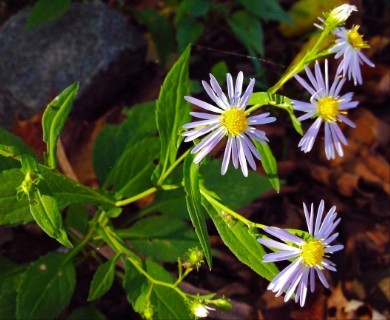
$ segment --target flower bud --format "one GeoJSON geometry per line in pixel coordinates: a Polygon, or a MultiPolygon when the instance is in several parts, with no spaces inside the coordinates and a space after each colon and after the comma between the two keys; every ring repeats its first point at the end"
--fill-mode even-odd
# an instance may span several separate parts
{"type": "Polygon", "coordinates": [[[182,266],[185,268],[194,268],[196,267],[198,269],[204,261],[204,256],[203,251],[200,250],[197,247],[189,249],[186,255],[186,260],[182,262],[182,266]]]}
{"type": "Polygon", "coordinates": [[[208,302],[212,304],[218,309],[222,311],[227,311],[231,309],[232,308],[232,304],[230,303],[229,299],[227,299],[223,297],[223,298],[215,300],[209,301],[208,302]]]}

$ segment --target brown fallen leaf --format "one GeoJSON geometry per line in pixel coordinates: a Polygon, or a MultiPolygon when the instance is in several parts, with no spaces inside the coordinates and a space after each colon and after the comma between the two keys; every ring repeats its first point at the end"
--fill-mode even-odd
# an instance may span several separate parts
{"type": "Polygon", "coordinates": [[[343,320],[348,319],[350,319],[345,316],[344,310],[348,302],[348,301],[344,295],[341,283],[337,283],[339,284],[331,291],[331,294],[327,300],[327,306],[328,310],[331,310],[332,315],[328,315],[328,320],[343,320]]]}

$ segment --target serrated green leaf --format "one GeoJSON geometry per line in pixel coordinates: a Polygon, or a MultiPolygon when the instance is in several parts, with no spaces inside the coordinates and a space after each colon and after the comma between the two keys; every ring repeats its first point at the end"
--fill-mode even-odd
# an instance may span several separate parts
{"type": "Polygon", "coordinates": [[[118,230],[117,233],[121,238],[129,239],[132,247],[139,253],[146,257],[150,257],[156,260],[164,262],[175,262],[179,257],[183,257],[189,248],[194,247],[198,245],[198,241],[191,227],[179,219],[172,219],[172,217],[162,215],[164,216],[156,216],[148,217],[137,222],[128,229],[118,230]]]}
{"type": "Polygon", "coordinates": [[[0,225],[15,224],[23,224],[34,220],[30,212],[29,203],[27,196],[18,201],[17,198],[17,194],[16,190],[24,180],[24,176],[20,170],[21,169],[11,169],[0,172],[0,225]]]}
{"type": "Polygon", "coordinates": [[[80,320],[85,319],[101,320],[105,320],[107,319],[105,315],[93,305],[91,304],[85,307],[81,307],[73,311],[66,319],[69,320],[80,320]]]}
{"type": "Polygon", "coordinates": [[[188,155],[184,162],[183,173],[184,187],[186,194],[186,200],[188,212],[202,248],[208,264],[210,269],[212,268],[212,263],[210,243],[207,228],[205,217],[201,203],[201,199],[199,183],[199,164],[193,163],[194,155],[188,155]]]}
{"type": "Polygon", "coordinates": [[[153,162],[158,156],[160,151],[160,143],[158,138],[154,137],[145,138],[132,145],[129,145],[123,152],[108,175],[103,187],[104,188],[109,188],[117,194],[116,198],[119,199],[137,194],[151,187],[152,187],[151,176],[156,166],[153,162]]]}
{"type": "Polygon", "coordinates": [[[254,236],[250,232],[250,231],[242,222],[235,219],[222,211],[209,202],[206,198],[202,198],[202,204],[205,208],[213,221],[224,243],[239,260],[248,266],[265,279],[272,281],[273,279],[279,272],[276,266],[272,263],[263,263],[262,261],[265,251],[254,236]]]}
{"type": "Polygon", "coordinates": [[[177,25],[176,38],[178,45],[178,49],[179,53],[183,52],[189,44],[194,44],[203,34],[205,29],[203,24],[199,22],[195,19],[191,17],[186,17],[185,19],[181,20],[181,22],[177,25]]]}
{"type": "Polygon", "coordinates": [[[60,208],[63,208],[71,204],[81,203],[98,205],[104,208],[111,208],[115,206],[114,201],[106,194],[99,190],[95,190],[87,187],[55,171],[50,170],[43,166],[39,166],[39,170],[47,184],[57,200],[60,208]]]}
{"type": "Polygon", "coordinates": [[[167,61],[169,54],[174,51],[174,43],[173,30],[171,25],[169,21],[157,11],[151,8],[146,8],[148,9],[133,11],[135,18],[141,23],[145,25],[149,30],[152,36],[153,41],[156,47],[158,53],[163,65],[165,65],[167,61]]]}
{"type": "Polygon", "coordinates": [[[62,226],[62,218],[58,204],[55,198],[51,194],[47,193],[47,187],[43,187],[43,182],[39,183],[39,187],[31,191],[28,195],[29,203],[30,207],[30,211],[35,221],[46,234],[55,239],[63,245],[68,247],[72,247],[72,244],[69,239],[65,231],[62,226]]]}
{"type": "Polygon", "coordinates": [[[204,179],[204,183],[208,189],[213,191],[222,199],[224,204],[235,210],[248,204],[252,201],[272,188],[267,177],[249,170],[248,177],[244,177],[241,171],[232,169],[228,170],[224,176],[221,176],[220,172],[221,164],[221,160],[215,159],[201,166],[201,172],[204,179]]]}
{"type": "Polygon", "coordinates": [[[79,87],[79,83],[74,83],[62,91],[57,97],[53,99],[46,108],[42,118],[43,135],[43,139],[47,146],[47,151],[45,154],[45,164],[54,169],[57,165],[57,142],[61,132],[69,113],[77,93],[79,87]]]}
{"type": "Polygon", "coordinates": [[[59,316],[62,311],[69,303],[74,291],[76,283],[76,276],[74,267],[72,263],[66,261],[66,256],[56,253],[50,253],[34,262],[28,267],[20,285],[17,295],[17,302],[16,315],[18,319],[53,319],[59,316]]]}
{"type": "Polygon", "coordinates": [[[33,27],[40,25],[49,21],[54,20],[60,17],[65,14],[68,10],[71,4],[71,0],[38,0],[33,7],[30,12],[26,25],[27,30],[33,27]]]}
{"type": "MultiPolygon", "coordinates": [[[[152,305],[156,307],[156,319],[194,319],[194,317],[189,311],[182,297],[175,291],[169,288],[161,286],[155,286],[152,295],[152,305]]],[[[174,283],[174,280],[171,274],[164,269],[163,267],[151,260],[146,260],[145,263],[147,272],[155,279],[161,281],[170,283],[174,283]]]]}
{"type": "Polygon", "coordinates": [[[253,141],[256,147],[260,154],[261,158],[262,165],[269,179],[269,181],[274,189],[278,192],[280,191],[280,182],[278,177],[277,168],[277,162],[268,144],[263,144],[257,141],[253,141]]]}
{"type": "Polygon", "coordinates": [[[120,255],[116,255],[111,259],[100,265],[93,277],[90,288],[88,296],[88,301],[92,301],[97,299],[104,295],[105,293],[109,291],[112,286],[114,280],[116,263],[120,255]]]}
{"type": "Polygon", "coordinates": [[[257,53],[263,56],[264,55],[263,34],[263,30],[261,25],[259,19],[254,16],[248,12],[243,10],[235,12],[232,16],[228,16],[227,21],[230,27],[238,40],[242,42],[246,46],[248,51],[253,50],[257,53]]]}
{"type": "Polygon", "coordinates": [[[145,138],[155,136],[157,130],[155,118],[155,102],[148,102],[141,104],[135,105],[122,111],[127,117],[121,124],[115,125],[106,124],[97,137],[95,143],[93,153],[93,161],[94,169],[98,177],[101,184],[103,184],[113,166],[127,147],[136,143],[145,138]]]}
{"type": "Polygon", "coordinates": [[[185,123],[190,121],[190,104],[185,101],[184,96],[189,95],[189,85],[188,68],[191,49],[189,45],[179,58],[166,77],[162,86],[156,108],[156,116],[157,126],[160,134],[161,148],[160,161],[154,173],[154,179],[159,186],[165,177],[166,171],[175,161],[178,148],[178,142],[181,138],[179,131],[185,123]]]}

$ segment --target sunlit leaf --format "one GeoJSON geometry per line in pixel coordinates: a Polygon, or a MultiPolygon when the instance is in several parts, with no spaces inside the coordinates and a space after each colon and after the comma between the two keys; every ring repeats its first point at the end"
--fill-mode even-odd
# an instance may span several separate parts
{"type": "Polygon", "coordinates": [[[191,48],[188,46],[165,78],[163,85],[161,89],[159,98],[157,102],[156,115],[157,126],[160,134],[161,148],[160,161],[154,173],[154,177],[157,184],[161,183],[167,170],[175,161],[178,148],[178,141],[181,141],[180,131],[183,125],[190,121],[190,104],[185,101],[184,96],[189,95],[189,86],[188,67],[191,48]]]}
{"type": "Polygon", "coordinates": [[[184,183],[184,188],[186,192],[186,199],[188,212],[202,248],[208,264],[210,269],[212,268],[212,263],[210,243],[208,234],[207,229],[205,217],[201,203],[201,199],[199,183],[199,164],[193,163],[194,155],[188,155],[185,160],[184,165],[183,171],[184,183]]]}
{"type": "Polygon", "coordinates": [[[248,266],[261,276],[270,281],[277,275],[279,271],[273,263],[263,263],[262,261],[265,251],[251,232],[242,222],[237,220],[227,213],[222,211],[207,201],[204,197],[202,200],[202,204],[206,209],[214,223],[224,243],[240,261],[248,266]]]}
{"type": "Polygon", "coordinates": [[[47,146],[47,151],[45,154],[45,164],[54,169],[57,165],[57,142],[59,138],[61,132],[69,113],[72,106],[77,93],[79,87],[79,83],[74,83],[61,92],[54,100],[52,100],[46,108],[42,118],[43,135],[43,139],[47,146]]]}

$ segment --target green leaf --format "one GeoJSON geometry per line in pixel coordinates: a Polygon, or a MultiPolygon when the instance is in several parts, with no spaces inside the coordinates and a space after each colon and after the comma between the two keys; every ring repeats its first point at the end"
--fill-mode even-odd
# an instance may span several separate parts
{"type": "Polygon", "coordinates": [[[248,177],[243,177],[241,170],[230,169],[223,177],[220,173],[221,161],[219,160],[212,160],[201,167],[201,172],[204,179],[204,183],[208,189],[216,193],[223,201],[227,206],[235,210],[246,205],[272,188],[267,178],[253,171],[249,171],[248,177]]]}
{"type": "MultiPolygon", "coordinates": [[[[25,144],[23,140],[4,129],[0,127],[0,141],[2,146],[9,149],[13,147],[17,155],[23,154],[27,154],[33,157],[36,157],[34,150],[29,147],[25,144]]],[[[13,168],[20,167],[20,165],[18,161],[14,159],[0,156],[0,171],[13,168]]]]}
{"type": "Polygon", "coordinates": [[[107,319],[105,315],[93,305],[89,303],[89,305],[85,307],[81,307],[73,311],[67,318],[67,320],[79,320],[86,319],[101,320],[105,320],[107,319]]]}
{"type": "Polygon", "coordinates": [[[89,218],[89,214],[86,209],[84,205],[78,204],[73,204],[68,207],[66,213],[65,223],[68,228],[73,228],[83,234],[87,232],[89,218]]]}
{"type": "Polygon", "coordinates": [[[58,18],[64,15],[68,10],[71,4],[71,0],[38,0],[33,7],[30,12],[26,25],[27,30],[31,28],[47,22],[58,18]]]}
{"type": "Polygon", "coordinates": [[[158,156],[160,151],[160,143],[158,138],[154,137],[150,137],[141,140],[134,144],[128,146],[121,155],[110,172],[103,186],[105,188],[109,188],[117,194],[116,198],[118,199],[135,195],[151,187],[152,187],[151,176],[156,166],[153,162],[158,156]]]}
{"type": "Polygon", "coordinates": [[[194,44],[203,34],[205,29],[203,24],[199,22],[195,19],[190,17],[187,17],[181,21],[177,26],[176,38],[177,40],[179,53],[183,52],[189,44],[194,44]]]}
{"type": "Polygon", "coordinates": [[[59,316],[63,310],[69,303],[74,291],[76,283],[76,276],[74,267],[72,263],[67,261],[66,256],[56,253],[51,253],[30,264],[23,278],[17,294],[17,304],[16,315],[18,319],[53,319],[59,316]]]}
{"type": "Polygon", "coordinates": [[[253,141],[256,147],[260,154],[261,158],[262,165],[269,178],[269,181],[274,189],[279,193],[280,189],[280,182],[278,177],[277,168],[277,162],[268,144],[263,144],[257,141],[253,141]]]}
{"type": "Polygon", "coordinates": [[[166,64],[170,53],[174,51],[174,41],[173,30],[170,22],[157,11],[151,8],[146,9],[133,11],[134,16],[140,23],[146,25],[150,32],[158,53],[163,65],[166,64]]]}
{"type": "Polygon", "coordinates": [[[227,21],[230,27],[237,38],[240,41],[246,46],[248,51],[252,49],[257,53],[263,56],[264,55],[263,34],[263,30],[261,25],[259,19],[254,16],[246,11],[242,10],[236,12],[231,16],[227,17],[227,21]]]}
{"type": "Polygon", "coordinates": [[[162,262],[175,262],[179,257],[183,257],[189,248],[194,247],[198,245],[198,241],[191,227],[179,219],[172,219],[172,217],[162,215],[164,216],[156,216],[148,217],[137,222],[134,225],[127,229],[119,230],[117,232],[120,237],[130,240],[131,245],[135,251],[141,254],[145,257],[149,257],[162,262]]]}
{"type": "Polygon", "coordinates": [[[104,295],[105,293],[109,291],[112,286],[114,280],[116,263],[120,255],[117,255],[112,258],[104,263],[100,265],[93,277],[90,288],[88,296],[88,301],[92,301],[97,299],[104,295]]]}
{"type": "MultiPolygon", "coordinates": [[[[182,297],[175,291],[169,288],[161,286],[155,286],[152,295],[152,303],[156,308],[156,319],[194,319],[194,317],[189,311],[182,297]]],[[[170,283],[174,283],[174,280],[171,274],[164,269],[163,267],[151,260],[146,260],[145,262],[147,271],[154,279],[165,282],[170,283]]]]}
{"type": "Polygon", "coordinates": [[[157,130],[155,118],[155,102],[148,102],[141,104],[135,105],[122,111],[127,117],[120,125],[114,125],[106,124],[97,137],[95,143],[93,153],[93,161],[94,169],[102,185],[116,162],[127,147],[145,138],[155,136],[157,130]]]}
{"type": "Polygon", "coordinates": [[[228,214],[223,212],[208,202],[206,198],[202,198],[202,204],[206,209],[214,223],[224,243],[239,260],[248,266],[265,279],[272,281],[273,279],[279,272],[276,266],[272,263],[263,263],[262,259],[265,253],[264,249],[262,247],[251,233],[249,229],[240,221],[236,220],[228,214]]]}
{"type": "Polygon", "coordinates": [[[62,226],[62,218],[58,204],[56,200],[49,192],[43,181],[41,181],[38,187],[31,191],[28,195],[29,203],[30,207],[30,211],[35,221],[46,234],[55,239],[63,245],[68,247],[72,247],[72,244],[69,239],[65,231],[62,226]]]}
{"type": "Polygon", "coordinates": [[[288,23],[292,23],[292,20],[287,13],[282,9],[277,0],[238,0],[245,8],[249,12],[266,21],[273,20],[279,21],[283,21],[288,23]]]}
{"type": "Polygon", "coordinates": [[[39,170],[47,184],[57,200],[61,209],[71,204],[79,203],[92,204],[106,208],[110,208],[114,206],[114,202],[110,197],[99,190],[95,190],[78,183],[75,181],[55,171],[50,170],[43,166],[39,166],[39,170]]]}
{"type": "Polygon", "coordinates": [[[0,295],[0,319],[15,319],[16,317],[16,299],[17,295],[16,290],[13,292],[8,292],[1,294],[0,295]]]}
{"type": "Polygon", "coordinates": [[[191,0],[184,0],[182,1],[181,1],[175,17],[174,21],[176,25],[180,23],[184,17],[186,19],[189,17],[185,17],[186,14],[190,16],[191,17],[201,17],[206,15],[209,11],[209,5],[208,0],[199,0],[195,1],[191,0]]]}
{"type": "Polygon", "coordinates": [[[0,257],[0,319],[16,319],[16,305],[17,289],[18,289],[23,275],[26,267],[23,265],[19,265],[14,263],[10,260],[1,256],[0,257]]]}
{"type": "Polygon", "coordinates": [[[47,146],[47,153],[45,153],[45,164],[54,169],[57,165],[57,157],[56,153],[57,147],[57,143],[58,139],[71,108],[79,87],[79,83],[74,83],[61,92],[46,108],[42,118],[43,135],[43,139],[47,146]]]}
{"type": "Polygon", "coordinates": [[[186,198],[187,208],[193,225],[204,253],[210,269],[212,268],[212,263],[210,243],[207,228],[205,217],[203,211],[201,204],[201,199],[199,183],[199,165],[193,162],[194,156],[189,154],[184,161],[183,175],[184,179],[184,188],[186,192],[186,198]]]}
{"type": "Polygon", "coordinates": [[[182,140],[179,132],[184,124],[190,121],[190,106],[183,97],[189,94],[189,84],[188,69],[190,54],[190,46],[188,46],[165,78],[163,85],[161,89],[159,98],[157,102],[156,115],[157,126],[159,131],[161,144],[161,150],[160,161],[154,173],[155,179],[160,186],[165,177],[166,171],[175,161],[178,148],[178,141],[182,140]]]}
{"type": "Polygon", "coordinates": [[[17,264],[7,258],[0,256],[0,295],[9,292],[16,291],[19,285],[21,275],[25,272],[26,266],[21,264],[17,264]]]}
{"type": "Polygon", "coordinates": [[[21,169],[11,169],[0,172],[0,225],[5,225],[24,224],[33,220],[33,218],[30,213],[29,202],[26,196],[19,201],[17,199],[17,194],[16,190],[24,180],[24,176],[20,170],[21,169]]]}
{"type": "Polygon", "coordinates": [[[211,74],[215,77],[220,85],[221,86],[223,86],[226,82],[226,76],[228,72],[228,68],[226,62],[222,60],[215,64],[214,64],[211,70],[211,74]]]}

